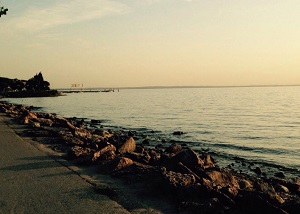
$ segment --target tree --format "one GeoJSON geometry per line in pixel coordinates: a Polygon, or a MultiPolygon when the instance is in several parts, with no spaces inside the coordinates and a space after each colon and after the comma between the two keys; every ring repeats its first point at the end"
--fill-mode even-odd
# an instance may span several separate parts
{"type": "Polygon", "coordinates": [[[8,10],[7,8],[1,7],[0,14],[0,18],[2,15],[6,15],[8,10]]]}
{"type": "Polygon", "coordinates": [[[34,77],[29,79],[26,83],[25,87],[27,90],[36,91],[50,90],[49,85],[50,87],[50,83],[46,81],[45,82],[42,74],[40,71],[40,73],[35,75],[34,77]]]}

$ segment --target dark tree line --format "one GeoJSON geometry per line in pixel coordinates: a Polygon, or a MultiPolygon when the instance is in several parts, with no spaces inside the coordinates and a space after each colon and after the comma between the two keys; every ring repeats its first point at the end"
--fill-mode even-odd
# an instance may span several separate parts
{"type": "Polygon", "coordinates": [[[22,91],[28,90],[29,91],[41,91],[50,90],[50,84],[49,82],[44,80],[42,73],[40,72],[33,77],[26,81],[27,80],[12,79],[0,77],[0,92],[22,91]]]}

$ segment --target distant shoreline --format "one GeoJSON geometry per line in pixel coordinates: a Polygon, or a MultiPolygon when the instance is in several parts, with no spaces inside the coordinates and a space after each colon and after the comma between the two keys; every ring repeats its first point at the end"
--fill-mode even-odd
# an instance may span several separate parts
{"type": "MultiPolygon", "coordinates": [[[[131,89],[176,89],[195,88],[252,88],[271,87],[299,87],[300,85],[300,84],[296,84],[294,85],[249,85],[231,86],[146,86],[128,87],[107,87],[107,88],[103,87],[91,87],[85,88],[83,89],[88,90],[103,89],[104,90],[108,88],[116,89],[124,90],[131,89]]],[[[56,88],[56,90],[70,90],[70,88],[56,88]]]]}

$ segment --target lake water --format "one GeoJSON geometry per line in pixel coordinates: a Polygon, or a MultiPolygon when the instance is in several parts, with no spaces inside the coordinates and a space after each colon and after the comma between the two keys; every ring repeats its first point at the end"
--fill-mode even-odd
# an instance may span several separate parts
{"type": "Polygon", "coordinates": [[[129,130],[135,130],[148,138],[153,146],[161,143],[162,138],[168,142],[175,142],[186,144],[196,150],[207,149],[220,158],[225,160],[224,164],[232,163],[236,156],[243,158],[248,162],[256,164],[267,171],[271,168],[270,172],[283,171],[288,175],[299,177],[300,173],[300,87],[244,87],[222,88],[199,88],[153,89],[128,89],[112,93],[76,93],[54,98],[31,98],[7,99],[11,102],[42,107],[41,111],[56,113],[63,116],[102,120],[105,127],[121,128],[129,130]],[[182,131],[187,134],[179,136],[173,136],[173,131],[182,131]]]}

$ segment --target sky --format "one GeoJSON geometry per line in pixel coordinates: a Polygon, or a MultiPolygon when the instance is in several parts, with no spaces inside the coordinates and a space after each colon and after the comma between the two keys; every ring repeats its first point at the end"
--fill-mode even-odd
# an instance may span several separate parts
{"type": "Polygon", "coordinates": [[[8,14],[0,18],[0,76],[10,78],[29,79],[42,70],[45,79],[50,82],[52,88],[67,88],[74,84],[82,84],[86,87],[131,87],[154,86],[219,86],[300,84],[300,0],[154,0],[42,0],[1,0],[0,5],[9,9],[8,14]]]}

